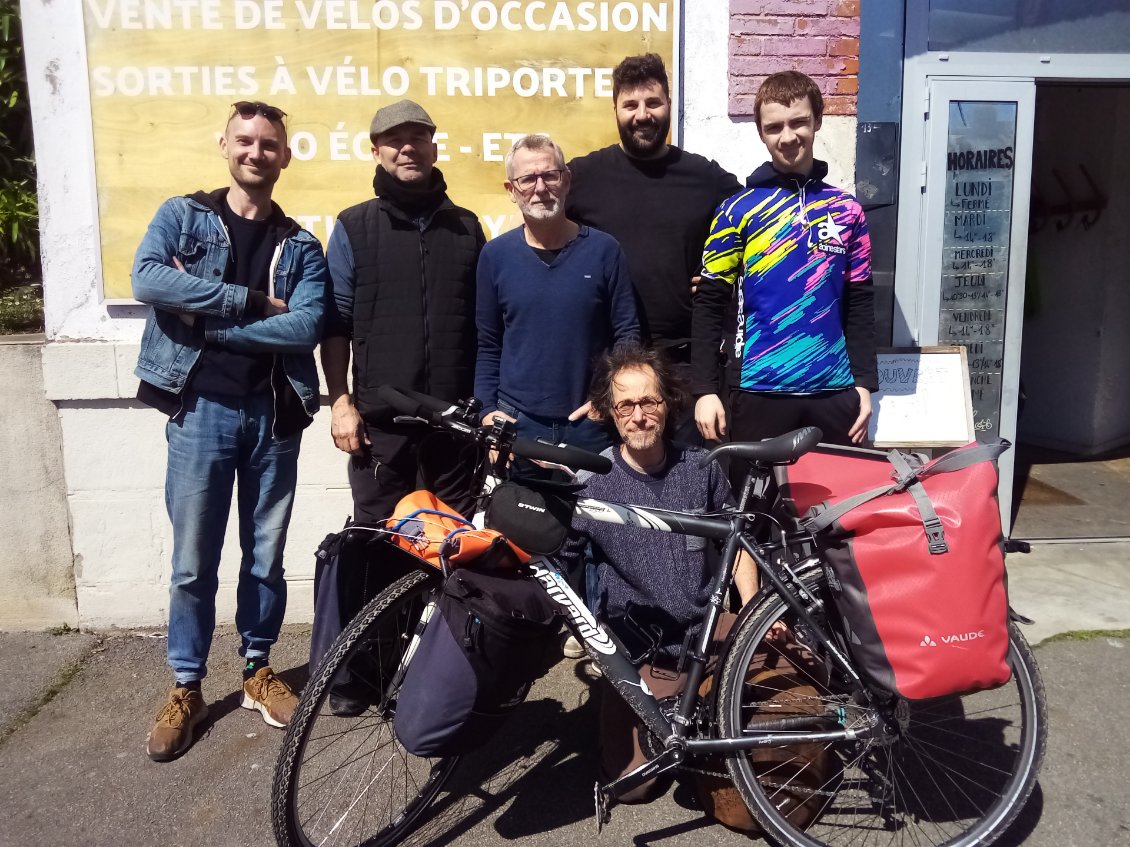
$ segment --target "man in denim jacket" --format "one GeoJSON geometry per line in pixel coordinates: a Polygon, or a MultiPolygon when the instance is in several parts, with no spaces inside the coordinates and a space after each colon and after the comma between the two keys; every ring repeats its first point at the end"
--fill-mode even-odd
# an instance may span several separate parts
{"type": "Polygon", "coordinates": [[[156,761],[171,760],[190,746],[194,729],[208,714],[200,689],[214,629],[220,555],[236,479],[242,558],[238,580],[236,621],[245,662],[242,706],[259,711],[269,725],[284,727],[293,713],[297,698],[269,667],[268,654],[279,633],[286,604],[283,551],[295,493],[300,436],[319,407],[318,377],[312,352],[321,334],[328,276],[321,245],[271,201],[274,186],[291,157],[282,110],[259,102],[236,102],[219,145],[230,171],[230,187],[170,199],[158,210],[137,253],[132,274],[133,296],[150,306],[135,374],[142,380],[137,398],[169,415],[166,503],[174,531],[167,656],[176,680],[147,740],[147,754],[156,761]]]}

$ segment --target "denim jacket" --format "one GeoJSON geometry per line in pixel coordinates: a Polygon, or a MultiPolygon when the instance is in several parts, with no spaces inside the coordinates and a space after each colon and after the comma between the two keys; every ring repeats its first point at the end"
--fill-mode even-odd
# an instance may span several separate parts
{"type": "Polygon", "coordinates": [[[132,272],[134,298],[152,307],[147,317],[135,374],[143,381],[171,395],[181,395],[205,342],[244,352],[275,353],[286,377],[300,400],[308,422],[319,408],[319,386],[313,351],[322,334],[328,278],[323,251],[317,239],[273,206],[283,234],[271,262],[272,295],[287,302],[289,311],[283,315],[245,317],[249,288],[223,281],[231,253],[230,240],[218,209],[228,189],[173,198],[161,205],[137,251],[132,272]],[[186,267],[181,273],[172,262],[174,255],[186,267]],[[194,324],[203,321],[203,332],[194,324]]]}

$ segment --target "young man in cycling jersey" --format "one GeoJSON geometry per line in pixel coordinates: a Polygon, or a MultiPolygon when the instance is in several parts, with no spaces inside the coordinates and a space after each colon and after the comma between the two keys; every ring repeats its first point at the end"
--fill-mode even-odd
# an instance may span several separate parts
{"type": "Polygon", "coordinates": [[[806,425],[820,426],[828,443],[858,444],[866,437],[871,411],[870,393],[877,389],[870,241],[862,208],[852,195],[826,183],[827,165],[813,157],[813,145],[822,120],[823,100],[815,81],[794,70],[768,76],[755,97],[755,119],[771,158],[747,179],[747,188],[720,205],[704,250],[702,280],[695,295],[692,319],[692,388],[697,398],[695,419],[704,438],[749,441],[775,436],[806,425]],[[731,369],[728,413],[719,394],[716,354],[724,343],[723,318],[736,290],[737,333],[728,352],[731,369]]]}
{"type": "MultiPolygon", "coordinates": [[[[564,568],[577,567],[586,543],[590,541],[597,574],[593,612],[628,645],[654,641],[655,653],[641,658],[641,675],[658,698],[680,692],[687,675],[673,673],[685,640],[698,632],[707,606],[710,579],[706,539],[578,519],[560,557],[564,568]]],[[[623,443],[604,451],[614,464],[608,475],[580,475],[587,484],[583,496],[680,511],[713,512],[732,506],[729,484],[717,463],[700,466],[706,451],[671,441],[669,431],[687,397],[670,360],[654,350],[628,343],[605,354],[599,362],[591,393],[593,408],[605,421],[612,421],[623,443]]],[[[607,781],[628,772],[646,760],[640,748],[638,718],[618,696],[608,693],[601,701],[601,779],[607,781]]],[[[743,602],[754,594],[756,583],[752,562],[742,559],[735,579],[743,602]]],[[[665,792],[670,780],[661,779],[641,786],[620,801],[645,802],[665,792]]]]}

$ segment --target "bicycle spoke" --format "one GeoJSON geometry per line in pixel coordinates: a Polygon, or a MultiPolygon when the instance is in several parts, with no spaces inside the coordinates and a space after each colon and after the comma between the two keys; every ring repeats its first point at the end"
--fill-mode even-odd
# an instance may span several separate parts
{"type": "MultiPolygon", "coordinates": [[[[824,660],[819,641],[806,629],[803,638],[781,640],[780,623],[794,631],[792,613],[779,598],[766,596],[737,632],[720,683],[719,723],[726,738],[757,731],[757,721],[804,714],[865,733],[856,740],[834,741],[819,747],[800,741],[771,748],[759,748],[729,760],[736,786],[774,837],[789,847],[968,847],[990,844],[1017,814],[1031,789],[1046,737],[1042,687],[1030,652],[1014,629],[1011,654],[1013,681],[997,689],[925,703],[901,703],[880,695],[871,706],[838,684],[839,674],[824,660]],[[822,755],[827,773],[818,772],[813,765],[822,755]]],[[[804,576],[806,589],[815,597],[824,591],[822,574],[814,568],[804,576]]],[[[817,610],[818,621],[833,606],[827,596],[817,610]]]]}
{"type": "Polygon", "coordinates": [[[421,613],[439,578],[434,573],[412,572],[372,601],[343,633],[303,693],[296,715],[288,728],[277,774],[273,810],[276,835],[280,844],[295,847],[368,844],[377,847],[399,843],[408,835],[420,813],[433,801],[456,762],[415,758],[401,747],[393,728],[397,673],[421,613]],[[330,701],[335,694],[368,703],[357,716],[335,715],[330,701]]]}

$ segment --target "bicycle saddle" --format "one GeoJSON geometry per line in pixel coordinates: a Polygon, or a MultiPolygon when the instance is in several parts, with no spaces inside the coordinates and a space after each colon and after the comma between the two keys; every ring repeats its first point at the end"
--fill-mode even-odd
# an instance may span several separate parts
{"type": "Polygon", "coordinates": [[[701,462],[703,466],[717,458],[724,456],[734,456],[764,464],[789,464],[815,447],[823,437],[823,433],[818,427],[806,427],[769,439],[758,442],[734,442],[721,445],[711,450],[701,462]]]}

